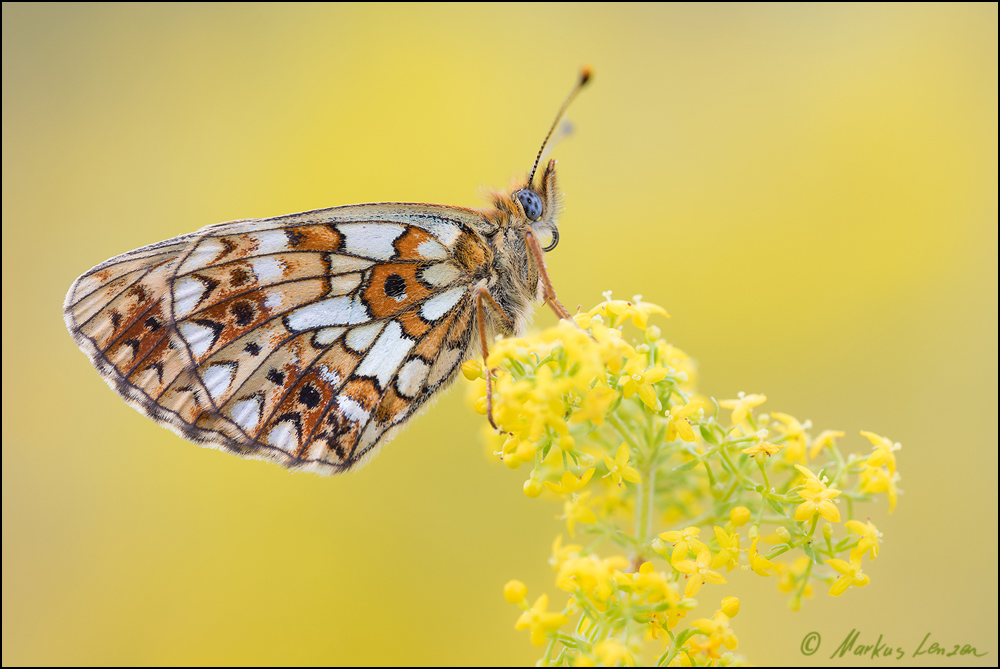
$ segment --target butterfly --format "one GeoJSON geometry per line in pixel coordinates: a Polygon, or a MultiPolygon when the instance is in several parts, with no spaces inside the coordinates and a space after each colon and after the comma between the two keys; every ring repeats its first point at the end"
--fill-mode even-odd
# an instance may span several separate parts
{"type": "MultiPolygon", "coordinates": [[[[80,276],[69,290],[64,305],[65,325],[106,382],[130,405],[187,440],[248,458],[271,461],[292,469],[330,475],[366,464],[431,398],[454,381],[462,363],[478,352],[488,358],[488,343],[497,337],[523,334],[535,302],[546,301],[560,318],[572,318],[557,298],[546,271],[544,255],[558,244],[555,160],[547,163],[536,185],[534,177],[552,134],[569,103],[589,80],[591,72],[587,67],[562,105],[526,180],[492,196],[491,207],[480,209],[417,203],[376,203],[341,206],[264,219],[249,219],[217,224],[111,258],[80,276]]],[[[492,388],[488,388],[489,417],[492,424],[492,388]]]]}

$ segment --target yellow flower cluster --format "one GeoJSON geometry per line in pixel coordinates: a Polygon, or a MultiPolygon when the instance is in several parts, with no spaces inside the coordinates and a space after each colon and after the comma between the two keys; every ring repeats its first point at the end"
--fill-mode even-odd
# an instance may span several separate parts
{"type": "Polygon", "coordinates": [[[493,375],[492,417],[501,434],[488,434],[490,452],[512,469],[531,466],[522,490],[528,497],[562,501],[562,519],[570,536],[588,535],[587,547],[555,541],[550,559],[557,588],[568,596],[563,608],[550,611],[547,593],[529,603],[525,584],[512,580],[504,589],[504,598],[523,607],[515,628],[529,631],[531,642],[545,649],[540,664],[681,665],[738,664],[737,638],[729,624],[741,606],[734,597],[724,597],[716,613],[683,624],[703,594],[725,586],[731,571],[773,578],[795,611],[821,582],[833,597],[869,583],[861,562],[878,558],[881,534],[871,520],[857,520],[856,505],[886,495],[891,513],[898,502],[897,444],[872,432],[861,432],[874,447],[870,454],[845,456],[838,447],[843,431],[825,430],[814,435],[811,422],[780,412],[762,413],[766,395],[738,393],[735,398],[718,400],[696,393],[696,362],[666,340],[649,317],[668,315],[661,307],[640,300],[614,300],[606,293],[603,303],[537,335],[495,342],[485,366],[469,362],[462,369],[471,381],[476,410],[487,413],[485,373],[493,375]]]}

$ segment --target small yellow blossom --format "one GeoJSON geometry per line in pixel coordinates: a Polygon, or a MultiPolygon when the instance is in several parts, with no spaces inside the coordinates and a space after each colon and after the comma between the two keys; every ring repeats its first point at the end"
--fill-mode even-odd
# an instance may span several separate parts
{"type": "Polygon", "coordinates": [[[758,406],[766,401],[766,396],[762,394],[755,394],[747,395],[740,391],[737,399],[731,400],[722,400],[718,402],[721,408],[732,409],[731,420],[733,426],[742,424],[752,408],[758,406]]]}
{"type": "Polygon", "coordinates": [[[768,457],[777,453],[782,449],[783,445],[777,445],[764,441],[760,441],[759,443],[744,449],[740,452],[753,456],[761,455],[763,457],[768,457]]]}
{"type": "Polygon", "coordinates": [[[669,314],[660,306],[635,299],[631,302],[610,299],[610,290],[604,294],[606,301],[597,305],[587,313],[587,318],[599,315],[608,320],[614,326],[620,325],[630,318],[638,329],[646,330],[649,315],[655,313],[669,318],[669,314]]]}
{"type": "Polygon", "coordinates": [[[899,476],[898,472],[894,474],[890,474],[885,467],[867,467],[860,473],[861,489],[866,492],[875,494],[885,492],[889,500],[889,514],[893,512],[897,503],[899,491],[896,486],[899,476]]]}
{"type": "Polygon", "coordinates": [[[531,608],[523,613],[515,625],[515,630],[530,629],[530,640],[535,646],[540,647],[545,644],[547,633],[555,631],[564,624],[568,623],[568,618],[560,613],[547,613],[548,599],[547,594],[542,594],[531,608]]]}
{"type": "Polygon", "coordinates": [[[749,560],[752,571],[758,575],[768,577],[773,575],[768,573],[768,571],[774,569],[774,563],[759,555],[757,548],[759,537],[753,540],[749,552],[749,560]]]}
{"type": "Polygon", "coordinates": [[[689,416],[704,408],[705,404],[700,400],[694,400],[682,406],[675,406],[670,409],[669,416],[669,421],[665,437],[666,441],[673,441],[679,438],[688,442],[695,442],[696,438],[689,421],[688,416],[689,416]]]}
{"type": "Polygon", "coordinates": [[[689,648],[696,654],[712,659],[720,659],[724,651],[720,650],[723,646],[731,650],[736,649],[738,645],[738,639],[729,626],[729,619],[724,613],[718,612],[710,619],[697,619],[691,623],[692,627],[701,631],[704,636],[696,635],[691,637],[688,642],[689,648]]]}
{"type": "Polygon", "coordinates": [[[637,591],[644,594],[646,601],[653,603],[657,603],[661,601],[676,601],[676,596],[663,572],[657,572],[653,564],[649,562],[644,562],[638,571],[632,574],[632,581],[637,591]]]}
{"type": "Polygon", "coordinates": [[[861,559],[859,555],[856,560],[853,556],[850,563],[837,559],[825,560],[827,564],[842,575],[834,584],[828,593],[832,596],[839,596],[845,592],[850,586],[862,587],[866,585],[870,582],[870,577],[862,573],[861,566],[861,559]]]}
{"type": "Polygon", "coordinates": [[[578,494],[573,494],[572,498],[564,502],[564,513],[562,518],[566,520],[568,532],[572,538],[576,535],[574,529],[576,523],[592,524],[597,520],[593,510],[587,504],[587,499],[590,495],[590,491],[586,491],[578,494]]]}
{"type": "Polygon", "coordinates": [[[518,603],[524,600],[527,593],[527,588],[523,582],[516,580],[510,580],[504,587],[504,598],[510,603],[518,603]]]}
{"type": "Polygon", "coordinates": [[[615,571],[625,568],[628,564],[628,560],[622,556],[614,556],[603,560],[591,555],[583,557],[570,558],[564,561],[557,574],[556,581],[557,587],[565,591],[572,592],[580,590],[597,603],[606,602],[614,591],[613,585],[615,571]]]}
{"type": "Polygon", "coordinates": [[[646,368],[646,356],[639,353],[626,364],[623,375],[619,380],[624,399],[628,399],[637,394],[644,404],[653,410],[660,410],[660,404],[653,385],[664,379],[669,373],[667,369],[660,367],[654,367],[646,368]]]}
{"type": "Polygon", "coordinates": [[[717,585],[726,583],[726,579],[720,574],[711,570],[712,558],[709,549],[704,549],[698,555],[696,560],[683,560],[673,565],[675,569],[689,575],[688,582],[685,589],[685,597],[693,597],[700,589],[704,582],[712,583],[717,585]]]}
{"type": "Polygon", "coordinates": [[[858,545],[852,550],[851,555],[852,560],[856,558],[860,561],[860,559],[866,552],[869,553],[869,559],[873,560],[878,557],[879,547],[879,541],[882,535],[870,520],[865,524],[857,520],[850,520],[845,522],[845,528],[860,535],[860,539],[858,545]]]}
{"type": "Polygon", "coordinates": [[[813,441],[809,453],[809,459],[815,459],[823,449],[828,447],[832,448],[835,444],[836,439],[845,436],[844,431],[824,430],[813,441]]]}
{"type": "Polygon", "coordinates": [[[630,458],[630,453],[627,444],[623,442],[620,446],[613,461],[606,453],[603,458],[610,473],[604,476],[611,476],[614,481],[619,487],[623,487],[622,479],[634,483],[641,483],[641,478],[639,472],[632,467],[628,466],[630,458]]]}
{"type": "Polygon", "coordinates": [[[800,423],[797,419],[790,415],[778,412],[771,412],[771,416],[780,423],[777,429],[785,438],[783,444],[785,461],[792,463],[805,461],[806,443],[805,430],[811,424],[809,420],[804,424],[800,423]]]}
{"type": "Polygon", "coordinates": [[[832,499],[841,494],[840,490],[829,488],[810,471],[799,465],[795,466],[806,478],[806,487],[798,492],[799,496],[805,501],[796,508],[794,517],[796,521],[803,522],[810,520],[818,513],[829,522],[840,522],[840,513],[832,499]]]}
{"type": "Polygon", "coordinates": [[[554,484],[548,481],[544,482],[545,487],[558,494],[564,494],[576,492],[585,486],[590,480],[596,469],[592,467],[588,469],[579,477],[568,471],[563,472],[559,484],[554,484]]]}
{"type": "Polygon", "coordinates": [[[700,531],[698,527],[691,526],[679,531],[670,531],[659,534],[659,538],[663,540],[674,544],[674,549],[670,557],[670,562],[673,564],[687,557],[688,553],[693,550],[697,552],[704,550],[708,547],[702,542],[698,538],[700,531]]]}
{"type": "Polygon", "coordinates": [[[738,533],[728,534],[722,527],[714,526],[714,532],[720,548],[712,563],[712,568],[716,569],[726,566],[728,572],[738,565],[738,558],[740,551],[740,537],[738,533]]]}
{"type": "Polygon", "coordinates": [[[868,466],[872,467],[887,466],[890,474],[895,474],[896,468],[896,461],[894,452],[901,449],[901,445],[898,442],[894,443],[888,439],[872,432],[864,431],[860,433],[867,438],[874,445],[874,451],[869,457],[867,461],[868,466]]]}
{"type": "Polygon", "coordinates": [[[573,414],[571,421],[575,423],[589,421],[598,426],[602,425],[610,406],[618,396],[618,391],[606,386],[598,385],[585,392],[580,403],[580,410],[573,414]]]}
{"type": "Polygon", "coordinates": [[[644,640],[650,640],[654,641],[663,639],[664,649],[669,641],[669,636],[662,633],[666,629],[667,619],[667,615],[662,611],[649,613],[646,630],[644,636],[644,640]]]}

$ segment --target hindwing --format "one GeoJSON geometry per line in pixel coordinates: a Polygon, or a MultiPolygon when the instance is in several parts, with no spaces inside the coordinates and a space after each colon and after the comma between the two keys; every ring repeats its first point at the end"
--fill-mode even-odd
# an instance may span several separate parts
{"type": "Polygon", "coordinates": [[[187,439],[241,455],[323,474],[337,473],[367,461],[426,400],[452,380],[476,337],[471,289],[489,271],[490,251],[476,231],[478,212],[454,207],[393,203],[337,207],[279,217],[220,224],[115,257],[84,274],[71,286],[64,308],[68,328],[104,378],[130,404],[187,439]]]}

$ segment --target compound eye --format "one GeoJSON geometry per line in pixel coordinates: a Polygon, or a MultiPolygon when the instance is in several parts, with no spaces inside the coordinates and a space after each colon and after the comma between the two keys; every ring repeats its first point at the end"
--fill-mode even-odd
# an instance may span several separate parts
{"type": "Polygon", "coordinates": [[[521,190],[516,192],[516,196],[520,202],[527,217],[532,221],[536,221],[541,218],[543,211],[543,204],[541,198],[534,192],[530,190],[521,190]]]}

